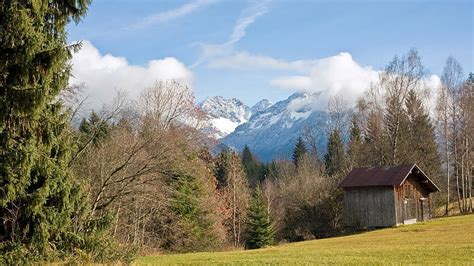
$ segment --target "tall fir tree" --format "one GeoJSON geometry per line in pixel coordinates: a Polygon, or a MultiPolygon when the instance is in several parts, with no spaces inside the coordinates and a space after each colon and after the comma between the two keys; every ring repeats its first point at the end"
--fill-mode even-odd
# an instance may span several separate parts
{"type": "Polygon", "coordinates": [[[362,145],[363,145],[362,141],[361,130],[358,123],[356,116],[352,116],[351,121],[351,125],[349,129],[349,141],[347,147],[347,158],[349,170],[353,168],[362,166],[362,145]]]}
{"type": "Polygon", "coordinates": [[[382,119],[378,113],[372,112],[368,115],[363,148],[364,146],[364,155],[365,153],[367,158],[363,159],[365,165],[374,166],[381,166],[385,164],[386,158],[386,144],[385,139],[382,122],[382,119]]]}
{"type": "Polygon", "coordinates": [[[173,183],[175,190],[172,196],[171,203],[171,209],[174,213],[179,218],[178,222],[181,228],[181,239],[182,243],[173,245],[176,251],[193,251],[208,250],[213,247],[217,240],[216,236],[213,233],[213,224],[210,212],[204,208],[202,200],[207,198],[198,178],[192,175],[185,175],[187,174],[176,177],[173,183]]]}
{"type": "Polygon", "coordinates": [[[83,133],[84,142],[90,141],[96,145],[101,141],[106,138],[109,133],[110,129],[110,125],[105,121],[93,110],[88,118],[83,118],[79,126],[79,132],[83,133]]]}
{"type": "Polygon", "coordinates": [[[248,229],[246,242],[245,243],[245,247],[248,249],[256,249],[268,246],[273,244],[274,238],[274,230],[271,223],[269,215],[267,211],[267,206],[262,193],[261,189],[258,184],[251,200],[250,205],[248,212],[248,220],[247,225],[248,229]]]}
{"type": "Polygon", "coordinates": [[[438,145],[436,141],[435,129],[430,119],[429,115],[425,109],[421,100],[414,90],[410,90],[405,103],[406,111],[409,123],[409,133],[406,137],[409,147],[410,147],[407,153],[407,160],[411,163],[415,163],[419,165],[427,175],[437,180],[439,176],[441,163],[438,145]]]}
{"type": "Polygon", "coordinates": [[[81,196],[79,186],[72,177],[68,164],[72,155],[73,144],[67,117],[63,112],[62,104],[57,99],[61,92],[68,84],[70,68],[71,51],[78,46],[68,46],[66,27],[71,20],[78,22],[86,13],[91,0],[64,1],[60,0],[38,1],[15,1],[7,0],[0,3],[0,56],[0,154],[0,214],[3,221],[0,225],[0,252],[5,263],[12,257],[18,261],[31,259],[42,260],[60,254],[65,255],[80,249],[88,238],[80,233],[79,218],[84,200],[81,196]],[[18,255],[24,251],[24,256],[18,255]]]}
{"type": "Polygon", "coordinates": [[[408,136],[409,124],[407,115],[404,108],[404,104],[400,95],[394,95],[396,94],[388,96],[387,100],[387,105],[385,111],[384,121],[386,138],[388,150],[387,148],[386,164],[395,165],[410,163],[406,153],[409,151],[408,142],[405,136],[408,136]]]}
{"type": "Polygon", "coordinates": [[[325,168],[327,176],[334,176],[340,174],[343,170],[344,163],[345,161],[344,146],[341,133],[339,129],[333,129],[330,133],[328,138],[327,151],[325,158],[325,168]]]}
{"type": "Polygon", "coordinates": [[[293,153],[292,159],[295,166],[297,169],[301,164],[301,163],[307,155],[307,149],[302,138],[300,137],[298,137],[293,153]]]}
{"type": "Polygon", "coordinates": [[[255,187],[257,183],[262,182],[266,171],[265,166],[257,160],[257,159],[252,153],[249,147],[246,145],[243,150],[242,153],[242,163],[246,172],[249,183],[251,187],[255,187]]]}
{"type": "Polygon", "coordinates": [[[223,149],[219,154],[216,160],[214,170],[214,175],[216,178],[216,184],[218,189],[222,188],[227,186],[228,182],[228,170],[231,157],[231,152],[227,149],[223,149]]]}

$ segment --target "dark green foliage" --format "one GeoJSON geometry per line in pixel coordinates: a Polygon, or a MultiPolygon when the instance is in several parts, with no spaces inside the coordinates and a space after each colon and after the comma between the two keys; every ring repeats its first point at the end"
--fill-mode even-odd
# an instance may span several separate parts
{"type": "Polygon", "coordinates": [[[300,165],[302,161],[307,155],[307,149],[305,146],[303,139],[300,137],[298,137],[293,153],[292,160],[293,158],[293,162],[296,168],[300,165]]]}
{"type": "Polygon", "coordinates": [[[213,225],[208,213],[203,206],[202,200],[205,195],[200,183],[197,178],[191,175],[185,175],[177,177],[179,178],[174,182],[175,190],[171,203],[171,209],[178,219],[178,222],[181,228],[180,232],[173,232],[176,234],[180,235],[178,242],[169,247],[177,251],[191,251],[208,250],[214,245],[217,240],[215,236],[212,233],[212,227],[213,225]]]}
{"type": "Polygon", "coordinates": [[[274,238],[274,231],[267,210],[267,206],[265,202],[259,185],[257,185],[253,196],[251,200],[249,209],[248,214],[248,220],[247,225],[248,227],[247,238],[244,246],[248,249],[255,249],[265,247],[269,245],[273,244],[274,238]]]}
{"type": "Polygon", "coordinates": [[[257,183],[262,182],[265,177],[267,171],[266,170],[266,166],[258,161],[252,153],[249,147],[246,145],[243,150],[242,153],[242,163],[248,179],[250,187],[255,187],[257,183]]]}
{"type": "Polygon", "coordinates": [[[440,173],[440,157],[436,140],[435,129],[431,122],[430,118],[417,94],[412,89],[408,94],[405,104],[406,108],[409,125],[409,133],[405,137],[409,145],[409,149],[407,152],[407,161],[417,163],[420,167],[427,175],[436,180],[440,173]]]}
{"type": "Polygon", "coordinates": [[[228,182],[227,176],[228,166],[230,161],[231,153],[228,149],[223,149],[218,156],[218,157],[215,164],[214,170],[214,174],[216,178],[217,188],[219,189],[227,186],[228,182]]]}
{"type": "Polygon", "coordinates": [[[380,115],[374,112],[371,112],[368,117],[366,128],[366,132],[364,140],[364,153],[365,157],[364,161],[365,165],[372,166],[381,166],[385,164],[386,152],[386,148],[384,132],[382,122],[380,115]]]}
{"type": "Polygon", "coordinates": [[[397,165],[409,163],[408,159],[405,155],[409,148],[408,146],[408,142],[405,136],[409,135],[408,134],[409,127],[408,118],[404,109],[403,108],[403,102],[401,102],[401,95],[393,95],[388,97],[385,115],[385,125],[386,129],[385,133],[387,137],[388,155],[386,158],[388,165],[397,165]]]}
{"type": "Polygon", "coordinates": [[[362,166],[363,157],[362,150],[362,141],[361,130],[355,116],[353,116],[351,120],[351,125],[349,131],[349,141],[347,147],[347,158],[349,169],[362,166]]]}
{"type": "Polygon", "coordinates": [[[0,225],[0,264],[25,263],[32,260],[37,261],[64,259],[71,257],[80,257],[84,254],[93,259],[101,260],[95,253],[98,246],[106,236],[100,233],[102,227],[98,224],[85,222],[86,201],[81,195],[81,185],[75,181],[68,166],[74,149],[69,121],[63,111],[62,104],[57,101],[58,96],[67,85],[70,74],[70,67],[67,62],[71,57],[71,47],[67,47],[66,26],[71,20],[78,22],[87,10],[90,0],[65,1],[11,1],[7,0],[0,3],[0,155],[0,216],[2,221],[0,225]]]}
{"type": "Polygon", "coordinates": [[[91,141],[95,144],[97,144],[101,141],[106,138],[110,131],[109,124],[104,121],[99,116],[94,110],[88,118],[83,118],[79,126],[79,130],[84,136],[85,141],[91,141]]]}
{"type": "Polygon", "coordinates": [[[333,176],[342,172],[345,159],[344,150],[344,146],[341,133],[339,129],[333,129],[330,133],[328,139],[327,152],[325,156],[325,164],[326,174],[329,176],[333,176]]]}

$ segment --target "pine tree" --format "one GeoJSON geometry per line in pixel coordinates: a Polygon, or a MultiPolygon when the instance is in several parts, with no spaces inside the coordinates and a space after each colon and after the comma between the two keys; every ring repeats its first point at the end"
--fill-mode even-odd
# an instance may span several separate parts
{"type": "Polygon", "coordinates": [[[402,97],[396,94],[388,96],[384,119],[386,139],[388,141],[387,161],[388,165],[396,165],[408,163],[411,163],[406,155],[409,149],[406,137],[408,135],[409,125],[408,118],[404,108],[404,103],[402,97]]]}
{"type": "Polygon", "coordinates": [[[366,157],[362,159],[365,165],[374,166],[381,166],[385,164],[386,160],[386,145],[381,116],[375,112],[371,112],[368,117],[365,132],[364,144],[363,146],[366,157]]]}
{"type": "Polygon", "coordinates": [[[264,166],[258,161],[257,160],[252,153],[249,147],[246,145],[243,150],[242,153],[242,163],[243,165],[249,181],[250,186],[253,187],[259,182],[262,181],[264,172],[264,166]]]}
{"type": "Polygon", "coordinates": [[[184,175],[177,177],[174,181],[175,191],[172,197],[171,204],[171,209],[178,218],[179,216],[179,223],[182,228],[181,232],[181,244],[177,244],[174,248],[179,251],[191,251],[206,250],[213,246],[217,239],[213,233],[213,224],[210,216],[211,214],[203,207],[203,203],[200,201],[205,197],[202,185],[196,177],[191,175],[184,175]]]}
{"type": "Polygon", "coordinates": [[[216,180],[217,188],[219,189],[227,186],[228,182],[228,171],[230,160],[231,153],[228,149],[223,149],[218,156],[218,157],[215,164],[214,173],[216,180]]]}
{"type": "Polygon", "coordinates": [[[300,137],[298,137],[293,153],[292,160],[293,158],[293,162],[296,168],[300,165],[302,160],[306,157],[307,153],[307,150],[304,143],[303,139],[300,137]]]}
{"type": "Polygon", "coordinates": [[[327,148],[327,152],[325,156],[325,160],[326,174],[329,176],[333,176],[338,174],[342,172],[345,159],[344,150],[344,146],[341,133],[338,129],[334,129],[329,133],[327,148]]]}
{"type": "Polygon", "coordinates": [[[417,163],[425,172],[429,176],[435,179],[438,178],[440,170],[440,156],[435,134],[435,129],[427,112],[426,112],[421,100],[414,90],[410,90],[405,103],[407,115],[409,123],[409,133],[405,137],[410,148],[407,151],[407,160],[412,163],[417,163]]]}
{"type": "Polygon", "coordinates": [[[245,243],[246,249],[256,249],[264,247],[273,244],[274,238],[274,231],[267,211],[267,207],[263,197],[261,189],[259,185],[257,185],[256,189],[251,201],[248,213],[248,221],[247,225],[248,227],[247,238],[245,243]]]}
{"type": "Polygon", "coordinates": [[[71,57],[71,49],[79,47],[68,47],[66,27],[71,20],[78,22],[84,16],[91,1],[87,0],[65,1],[60,0],[40,1],[7,1],[0,3],[0,53],[2,58],[0,62],[0,151],[0,213],[3,221],[0,225],[0,252],[6,262],[13,257],[16,264],[21,259],[43,260],[47,257],[70,254],[86,242],[87,236],[80,236],[81,230],[77,222],[84,200],[81,196],[79,186],[72,177],[68,164],[71,158],[73,146],[67,118],[63,111],[62,104],[57,99],[62,90],[67,86],[70,73],[70,67],[68,61],[71,57]]]}
{"type": "Polygon", "coordinates": [[[91,142],[97,145],[101,141],[106,138],[110,131],[109,124],[102,120],[96,112],[92,111],[89,118],[83,118],[79,126],[79,131],[84,135],[85,141],[93,141],[91,142]]]}
{"type": "Polygon", "coordinates": [[[362,164],[362,142],[361,131],[359,125],[355,116],[353,116],[351,120],[351,125],[349,131],[349,142],[347,146],[347,158],[349,169],[351,169],[355,167],[360,167],[362,164]]]}

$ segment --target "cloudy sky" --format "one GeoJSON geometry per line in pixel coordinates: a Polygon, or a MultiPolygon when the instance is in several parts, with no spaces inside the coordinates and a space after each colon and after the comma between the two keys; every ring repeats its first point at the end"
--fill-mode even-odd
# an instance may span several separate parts
{"type": "Polygon", "coordinates": [[[322,91],[326,97],[339,94],[349,98],[355,98],[376,78],[378,70],[382,69],[396,54],[403,54],[413,47],[418,50],[433,80],[440,75],[447,57],[451,55],[460,61],[466,74],[473,70],[473,3],[468,0],[425,1],[325,0],[268,1],[194,0],[177,1],[133,0],[95,0],[91,6],[88,15],[82,23],[69,25],[69,42],[83,40],[83,49],[73,57],[73,83],[84,83],[89,87],[86,91],[93,105],[106,102],[112,97],[116,89],[125,90],[131,95],[138,95],[142,89],[157,80],[178,79],[192,87],[198,101],[213,95],[238,98],[251,105],[264,98],[274,102],[285,98],[295,91],[322,91]]]}

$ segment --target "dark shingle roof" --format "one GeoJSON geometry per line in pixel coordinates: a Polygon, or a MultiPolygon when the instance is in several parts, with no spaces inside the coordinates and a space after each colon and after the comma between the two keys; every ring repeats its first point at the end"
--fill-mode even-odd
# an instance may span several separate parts
{"type": "Polygon", "coordinates": [[[411,172],[415,169],[421,178],[427,181],[426,183],[428,188],[431,192],[439,191],[439,189],[423,172],[419,167],[414,164],[409,165],[393,166],[372,167],[366,168],[354,168],[344,179],[340,184],[339,187],[343,188],[354,187],[379,186],[397,186],[401,185],[411,172]]]}

